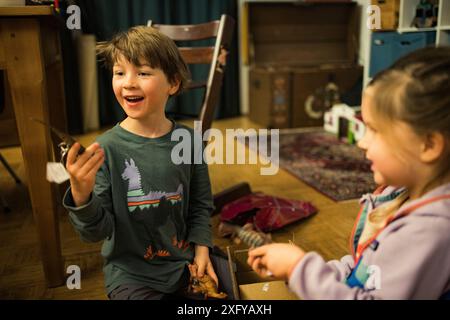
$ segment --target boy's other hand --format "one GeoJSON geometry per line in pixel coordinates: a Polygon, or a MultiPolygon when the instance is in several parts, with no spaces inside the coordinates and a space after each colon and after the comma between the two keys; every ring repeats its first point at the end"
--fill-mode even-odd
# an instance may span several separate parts
{"type": "Polygon", "coordinates": [[[80,143],[75,143],[70,149],[67,157],[66,168],[70,176],[71,191],[75,206],[79,207],[87,203],[94,188],[96,174],[104,161],[104,152],[98,143],[94,143],[88,147],[82,155],[77,155],[80,148],[80,143]]]}
{"type": "Polygon", "coordinates": [[[202,277],[205,273],[209,275],[213,280],[216,284],[218,287],[218,278],[215,272],[209,256],[209,248],[205,246],[202,246],[196,245],[195,250],[195,255],[194,262],[197,266],[196,276],[198,277],[202,277]]]}

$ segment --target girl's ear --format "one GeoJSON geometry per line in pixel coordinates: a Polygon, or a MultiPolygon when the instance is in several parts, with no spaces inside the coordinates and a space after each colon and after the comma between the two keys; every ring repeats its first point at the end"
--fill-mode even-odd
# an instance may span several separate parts
{"type": "Polygon", "coordinates": [[[421,147],[420,154],[420,158],[423,162],[428,163],[434,162],[444,153],[446,146],[446,140],[443,134],[439,132],[433,132],[425,135],[425,137],[421,147]]]}

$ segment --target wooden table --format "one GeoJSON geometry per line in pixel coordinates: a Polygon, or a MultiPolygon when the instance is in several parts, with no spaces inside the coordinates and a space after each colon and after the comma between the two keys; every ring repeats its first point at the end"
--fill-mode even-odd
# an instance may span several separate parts
{"type": "MultiPolygon", "coordinates": [[[[63,26],[62,19],[54,15],[53,9],[48,6],[26,6],[22,7],[0,7],[0,69],[6,77],[7,96],[9,96],[15,115],[15,122],[23,155],[34,218],[38,231],[43,267],[48,287],[53,287],[65,284],[65,275],[61,250],[58,220],[58,206],[56,200],[60,189],[46,181],[46,162],[54,160],[55,154],[49,130],[40,124],[30,121],[30,117],[41,119],[50,123],[61,130],[67,131],[65,108],[63,78],[63,67],[59,35],[59,31],[63,26]]],[[[1,95],[6,89],[0,88],[1,95]]]]}

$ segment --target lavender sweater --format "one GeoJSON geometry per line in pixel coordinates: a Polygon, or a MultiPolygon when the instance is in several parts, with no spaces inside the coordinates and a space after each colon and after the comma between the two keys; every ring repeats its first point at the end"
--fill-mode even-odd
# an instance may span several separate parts
{"type": "MultiPolygon", "coordinates": [[[[410,214],[398,218],[391,222],[376,238],[375,244],[368,247],[362,254],[361,265],[367,266],[354,273],[368,272],[367,279],[363,285],[352,287],[347,283],[347,279],[355,268],[355,261],[352,255],[344,256],[340,261],[336,260],[325,262],[321,256],[314,252],[307,253],[294,269],[289,280],[289,286],[301,299],[437,299],[450,290],[450,183],[441,186],[429,192],[422,197],[407,204],[395,213],[395,217],[401,215],[404,210],[412,209],[410,214]]],[[[364,195],[361,201],[362,205],[371,205],[375,207],[380,204],[377,200],[399,190],[389,186],[379,195],[364,195]]]]}

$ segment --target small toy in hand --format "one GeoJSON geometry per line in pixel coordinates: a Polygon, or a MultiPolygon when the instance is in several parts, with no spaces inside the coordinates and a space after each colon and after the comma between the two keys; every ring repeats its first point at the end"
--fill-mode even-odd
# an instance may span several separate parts
{"type": "MultiPolygon", "coordinates": [[[[61,131],[60,131],[47,123],[41,120],[30,117],[30,119],[47,127],[57,136],[60,141],[60,142],[58,146],[60,148],[61,154],[61,162],[65,162],[66,158],[65,160],[67,154],[69,150],[77,141],[72,137],[68,134],[61,131]]],[[[84,153],[85,149],[80,143],[80,148],[78,152],[78,156],[84,153]]]]}
{"type": "Polygon", "coordinates": [[[206,273],[201,277],[194,276],[197,272],[197,265],[193,264],[188,265],[190,273],[190,283],[188,289],[189,292],[204,294],[204,299],[210,298],[225,299],[228,294],[221,292],[219,294],[217,286],[214,280],[206,273]]]}
{"type": "Polygon", "coordinates": [[[252,223],[248,223],[242,227],[237,225],[229,224],[231,223],[222,222],[219,227],[219,233],[224,234],[231,234],[231,237],[234,238],[234,241],[240,243],[240,240],[246,244],[250,247],[258,247],[272,242],[270,234],[264,234],[266,233],[255,231],[252,223]]]}

